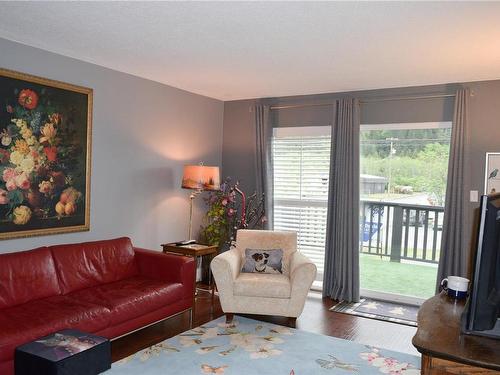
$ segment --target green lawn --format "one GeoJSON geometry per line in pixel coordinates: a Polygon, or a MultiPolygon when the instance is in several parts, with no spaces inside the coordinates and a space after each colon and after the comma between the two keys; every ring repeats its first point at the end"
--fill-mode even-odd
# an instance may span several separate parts
{"type": "Polygon", "coordinates": [[[437,266],[431,266],[392,262],[386,257],[382,258],[375,255],[360,254],[361,284],[361,288],[378,291],[419,297],[424,298],[428,298],[434,295],[437,270],[437,266]]]}

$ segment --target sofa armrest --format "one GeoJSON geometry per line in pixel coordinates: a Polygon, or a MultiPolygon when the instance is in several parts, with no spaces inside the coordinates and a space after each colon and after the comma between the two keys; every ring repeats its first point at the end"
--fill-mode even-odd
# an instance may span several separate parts
{"type": "Polygon", "coordinates": [[[182,283],[185,288],[184,298],[192,298],[194,290],[194,283],[196,264],[193,258],[179,255],[167,254],[157,251],[138,248],[134,248],[135,255],[140,275],[167,282],[176,283],[182,283]]]}

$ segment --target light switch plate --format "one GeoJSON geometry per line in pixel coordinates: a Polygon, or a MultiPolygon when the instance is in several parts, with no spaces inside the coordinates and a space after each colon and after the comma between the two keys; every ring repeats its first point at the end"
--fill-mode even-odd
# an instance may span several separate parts
{"type": "Polygon", "coordinates": [[[478,202],[478,191],[476,190],[471,190],[470,193],[470,202],[478,202]]]}

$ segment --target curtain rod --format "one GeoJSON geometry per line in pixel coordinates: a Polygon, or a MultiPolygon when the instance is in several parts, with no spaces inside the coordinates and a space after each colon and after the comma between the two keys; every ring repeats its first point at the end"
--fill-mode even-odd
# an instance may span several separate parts
{"type": "MultiPolygon", "coordinates": [[[[455,97],[455,94],[440,94],[436,95],[409,96],[391,97],[360,100],[360,104],[379,102],[389,101],[408,100],[431,99],[436,98],[455,97]]],[[[270,110],[288,109],[295,108],[309,107],[326,106],[330,106],[334,103],[315,103],[313,104],[300,104],[294,105],[272,106],[271,105],[270,110]]]]}

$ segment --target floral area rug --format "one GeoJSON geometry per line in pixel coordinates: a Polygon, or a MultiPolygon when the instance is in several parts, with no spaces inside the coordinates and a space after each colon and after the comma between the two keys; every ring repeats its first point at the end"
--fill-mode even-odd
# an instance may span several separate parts
{"type": "Polygon", "coordinates": [[[420,374],[419,357],[364,345],[358,343],[235,316],[234,322],[230,325],[224,324],[224,318],[220,318],[155,345],[113,364],[111,369],[105,375],[158,375],[177,374],[182,375],[203,374],[248,375],[294,375],[339,374],[388,374],[415,375],[420,374]]]}
{"type": "Polygon", "coordinates": [[[340,302],[329,309],[332,311],[365,317],[378,320],[382,320],[417,327],[417,315],[419,307],[410,305],[367,299],[361,299],[359,303],[344,302],[340,302]]]}

